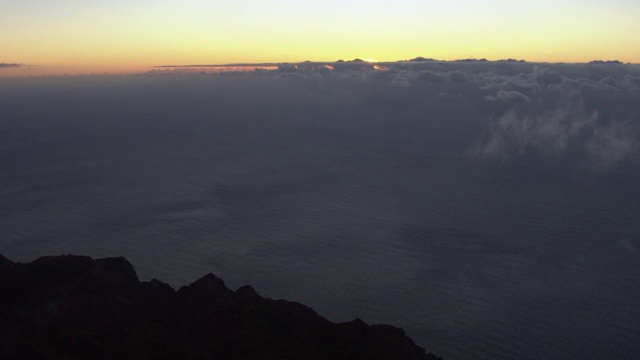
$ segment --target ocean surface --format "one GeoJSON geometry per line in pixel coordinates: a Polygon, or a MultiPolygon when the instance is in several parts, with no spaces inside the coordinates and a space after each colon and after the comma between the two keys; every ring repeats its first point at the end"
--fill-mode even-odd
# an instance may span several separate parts
{"type": "MultiPolygon", "coordinates": [[[[141,279],[157,278],[178,288],[211,271],[233,288],[251,283],[262,296],[303,302],[334,322],[360,318],[367,322],[399,325],[422,347],[447,359],[637,359],[640,354],[640,165],[635,156],[635,137],[640,107],[639,94],[583,88],[581,110],[565,118],[572,124],[597,112],[597,126],[548,138],[516,136],[506,130],[497,135],[496,128],[510,109],[541,118],[557,116],[538,107],[554,95],[542,89],[537,98],[515,103],[490,99],[496,90],[474,81],[411,82],[409,86],[392,86],[388,77],[311,79],[296,79],[255,75],[175,75],[0,79],[0,253],[15,261],[30,261],[44,255],[75,253],[94,257],[123,256],[133,263],[141,279]],[[604,127],[616,119],[626,119],[624,131],[604,127]],[[607,157],[621,142],[628,147],[624,155],[607,157]],[[607,142],[596,133],[601,130],[621,141],[607,142]],[[496,156],[493,143],[511,138],[496,156]]],[[[520,76],[538,71],[528,67],[503,76],[520,76]]]]}

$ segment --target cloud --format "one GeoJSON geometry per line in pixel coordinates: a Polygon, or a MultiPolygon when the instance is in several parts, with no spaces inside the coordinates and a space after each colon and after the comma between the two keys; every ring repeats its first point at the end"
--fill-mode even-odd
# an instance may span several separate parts
{"type": "MultiPolygon", "coordinates": [[[[442,83],[469,84],[492,92],[486,95],[496,96],[499,90],[520,92],[532,101],[543,93],[563,93],[589,88],[608,90],[618,90],[636,94],[640,93],[640,65],[605,66],[597,64],[543,64],[512,61],[455,61],[451,62],[435,61],[409,61],[373,63],[355,61],[347,62],[309,62],[260,65],[261,64],[234,64],[232,68],[255,69],[258,65],[265,67],[260,76],[288,74],[280,77],[292,77],[318,80],[314,73],[319,73],[325,78],[346,78],[362,80],[385,79],[389,85],[410,85],[415,82],[428,83],[435,86],[442,83]],[[393,81],[395,74],[401,74],[406,81],[393,81]]],[[[178,68],[186,72],[201,71],[213,72],[201,67],[187,68],[175,67],[167,70],[176,73],[178,68]]]]}
{"type": "Polygon", "coordinates": [[[456,70],[457,71],[452,71],[447,73],[446,75],[446,79],[450,82],[455,83],[463,83],[467,82],[467,78],[463,72],[456,70]]]}
{"type": "Polygon", "coordinates": [[[539,85],[543,87],[546,87],[550,85],[554,85],[562,83],[565,78],[564,76],[557,72],[547,68],[543,68],[535,67],[533,72],[534,78],[539,85]]]}
{"type": "MultiPolygon", "coordinates": [[[[397,111],[414,118],[428,119],[442,117],[439,121],[449,121],[454,116],[465,124],[462,128],[469,135],[465,150],[480,159],[498,158],[507,161],[517,161],[531,155],[549,158],[563,158],[589,162],[602,169],[611,168],[622,162],[628,163],[637,156],[640,124],[637,105],[640,101],[640,66],[628,64],[609,66],[598,64],[548,64],[511,61],[458,61],[450,62],[433,60],[377,63],[359,62],[307,62],[276,65],[274,70],[239,73],[260,82],[269,79],[297,79],[296,85],[306,89],[321,83],[323,88],[314,89],[314,96],[326,91],[340,98],[352,93],[350,104],[375,104],[381,111],[363,118],[375,119],[378,114],[397,111]],[[399,87],[405,87],[407,91],[393,91],[399,87]]],[[[405,121],[403,116],[393,113],[387,118],[405,121]]],[[[357,112],[364,113],[370,110],[363,107],[357,112]]]]}
{"type": "Polygon", "coordinates": [[[630,160],[635,160],[638,155],[638,150],[640,138],[639,128],[628,124],[613,123],[606,126],[601,126],[595,129],[593,136],[585,143],[585,149],[588,155],[595,165],[602,168],[611,168],[621,161],[630,160]]]}
{"type": "Polygon", "coordinates": [[[582,111],[577,112],[569,108],[549,110],[537,115],[532,113],[521,115],[514,109],[510,109],[503,115],[493,122],[489,139],[478,148],[474,150],[475,154],[488,157],[498,157],[504,159],[532,152],[548,155],[555,155],[563,153],[567,148],[570,142],[586,127],[596,121],[598,114],[594,112],[587,114],[582,111]]]}
{"type": "Polygon", "coordinates": [[[303,79],[307,78],[307,74],[296,72],[282,72],[277,75],[276,78],[289,79],[303,79]]]}
{"type": "Polygon", "coordinates": [[[537,114],[536,110],[523,114],[512,107],[501,116],[492,122],[488,137],[468,153],[481,158],[493,158],[505,161],[516,160],[522,156],[534,154],[546,157],[570,157],[575,161],[583,161],[599,169],[609,169],[624,161],[637,162],[640,151],[640,121],[619,122],[603,116],[596,111],[586,111],[583,106],[569,105],[565,107],[542,111],[537,114]]]}
{"type": "Polygon", "coordinates": [[[0,63],[0,69],[5,68],[16,68],[24,66],[23,64],[13,63],[0,63]]]}
{"type": "Polygon", "coordinates": [[[410,82],[408,78],[404,75],[400,74],[397,74],[392,77],[391,81],[391,85],[395,86],[404,87],[408,87],[410,86],[410,82]]]}
{"type": "Polygon", "coordinates": [[[531,100],[529,97],[517,91],[509,91],[501,90],[495,95],[490,95],[486,97],[487,100],[494,101],[500,100],[508,102],[513,102],[517,103],[522,102],[530,102],[531,100]]]}
{"type": "Polygon", "coordinates": [[[438,73],[433,71],[427,70],[422,70],[417,73],[417,80],[421,81],[439,83],[446,81],[443,73],[438,73]]]}
{"type": "Polygon", "coordinates": [[[567,159],[572,162],[579,161],[600,169],[609,169],[623,162],[630,164],[638,160],[640,139],[640,115],[637,106],[640,94],[640,66],[606,67],[595,64],[551,64],[547,65],[534,65],[529,73],[509,74],[498,74],[495,68],[491,73],[466,74],[467,78],[473,77],[478,86],[489,93],[485,97],[493,106],[497,115],[490,117],[489,126],[482,141],[468,152],[474,156],[485,159],[492,158],[508,161],[515,161],[529,155],[567,159]]]}

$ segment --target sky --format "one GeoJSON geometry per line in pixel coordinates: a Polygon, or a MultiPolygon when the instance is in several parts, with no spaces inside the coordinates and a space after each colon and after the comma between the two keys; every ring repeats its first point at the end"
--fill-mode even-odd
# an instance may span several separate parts
{"type": "Polygon", "coordinates": [[[540,62],[581,62],[616,59],[625,62],[640,63],[640,2],[632,0],[567,0],[509,1],[503,0],[465,1],[338,1],[308,2],[285,0],[266,1],[142,0],[113,0],[108,2],[93,0],[0,0],[0,76],[105,72],[113,73],[142,71],[156,65],[320,61],[360,58],[390,61],[414,58],[420,56],[446,60],[465,58],[486,58],[490,60],[514,58],[540,62]]]}

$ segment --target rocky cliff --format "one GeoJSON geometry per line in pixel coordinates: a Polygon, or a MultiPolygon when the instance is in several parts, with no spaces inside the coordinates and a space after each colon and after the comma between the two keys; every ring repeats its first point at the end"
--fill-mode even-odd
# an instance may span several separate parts
{"type": "Polygon", "coordinates": [[[402,329],[387,325],[368,325],[360,320],[335,324],[320,316],[310,308],[295,302],[263,298],[249,285],[233,291],[227,288],[222,280],[210,274],[176,291],[168,285],[156,280],[140,282],[131,264],[124,258],[95,259],[72,255],[40,258],[28,264],[14,263],[0,255],[0,358],[7,359],[430,359],[440,359],[415,345],[402,329]]]}

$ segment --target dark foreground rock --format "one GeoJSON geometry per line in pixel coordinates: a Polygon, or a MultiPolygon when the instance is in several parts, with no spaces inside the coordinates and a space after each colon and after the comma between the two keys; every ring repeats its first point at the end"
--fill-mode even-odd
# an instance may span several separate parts
{"type": "Polygon", "coordinates": [[[222,280],[210,274],[176,291],[166,284],[156,280],[140,282],[131,264],[123,258],[92,259],[88,257],[72,255],[40,258],[28,264],[13,263],[0,255],[0,358],[7,359],[437,359],[407,337],[402,329],[387,325],[369,325],[358,319],[345,323],[333,323],[315,313],[312,309],[298,303],[261,297],[248,285],[233,291],[227,288],[222,280]]]}

